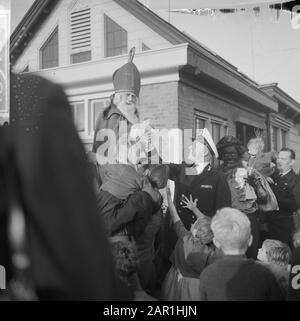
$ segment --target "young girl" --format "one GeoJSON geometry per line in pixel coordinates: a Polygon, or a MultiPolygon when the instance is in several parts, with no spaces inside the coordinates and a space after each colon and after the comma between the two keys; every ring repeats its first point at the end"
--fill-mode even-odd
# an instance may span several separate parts
{"type": "Polygon", "coordinates": [[[263,137],[259,136],[255,138],[250,139],[247,146],[248,150],[249,157],[248,162],[248,166],[254,168],[268,180],[268,182],[272,182],[272,179],[269,177],[274,173],[276,165],[276,153],[274,152],[264,152],[265,145],[264,142],[263,137]]]}
{"type": "Polygon", "coordinates": [[[212,242],[213,236],[212,232],[210,228],[211,219],[200,212],[197,208],[197,199],[193,202],[191,195],[189,200],[184,195],[182,201],[185,205],[185,207],[193,211],[198,218],[196,222],[192,226],[190,231],[186,230],[185,226],[180,219],[171,197],[171,193],[169,188],[167,188],[167,195],[170,212],[174,226],[175,231],[178,237],[178,240],[171,258],[172,266],[167,274],[163,283],[161,296],[162,300],[171,301],[196,301],[200,299],[199,288],[199,278],[200,274],[205,267],[216,259],[217,255],[216,249],[212,242]]]}

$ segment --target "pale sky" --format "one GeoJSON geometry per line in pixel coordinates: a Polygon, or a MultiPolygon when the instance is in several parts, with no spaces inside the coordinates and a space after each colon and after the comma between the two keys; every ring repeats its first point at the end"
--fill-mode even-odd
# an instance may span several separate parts
{"type": "MultiPolygon", "coordinates": [[[[272,12],[268,9],[262,11],[257,18],[253,12],[246,11],[242,13],[228,14],[218,14],[214,17],[209,17],[175,13],[170,13],[170,22],[176,26],[179,30],[186,32],[235,66],[242,72],[261,84],[275,82],[291,96],[300,102],[300,29],[294,30],[291,24],[289,12],[282,12],[278,21],[276,19],[276,11],[272,12]]],[[[34,1],[32,0],[11,0],[11,24],[13,30],[34,1]]],[[[149,8],[167,20],[169,19],[168,8],[169,1],[172,8],[172,0],[152,0],[147,0],[149,8]]]]}

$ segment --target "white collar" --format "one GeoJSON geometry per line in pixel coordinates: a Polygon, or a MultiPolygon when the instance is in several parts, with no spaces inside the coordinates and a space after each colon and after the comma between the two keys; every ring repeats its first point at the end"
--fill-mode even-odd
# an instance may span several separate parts
{"type": "Polygon", "coordinates": [[[286,175],[293,169],[289,169],[289,170],[283,173],[280,173],[280,175],[281,177],[286,175]]]}
{"type": "Polygon", "coordinates": [[[139,123],[139,119],[137,115],[133,114],[127,110],[126,105],[119,105],[121,104],[117,105],[117,107],[128,121],[132,124],[134,124],[139,123]]]}
{"type": "Polygon", "coordinates": [[[196,169],[198,175],[202,173],[205,168],[209,163],[207,162],[203,162],[205,163],[202,163],[195,165],[195,169],[196,169]]]}

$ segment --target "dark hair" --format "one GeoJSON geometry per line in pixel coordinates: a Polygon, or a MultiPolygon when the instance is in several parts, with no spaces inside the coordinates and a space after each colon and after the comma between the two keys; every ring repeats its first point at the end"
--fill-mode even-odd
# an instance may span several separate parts
{"type": "Polygon", "coordinates": [[[236,150],[238,154],[238,155],[240,159],[247,150],[241,143],[237,138],[231,135],[226,135],[228,136],[225,136],[218,142],[216,146],[219,154],[219,159],[223,160],[223,153],[225,148],[233,146],[236,150]]]}
{"type": "Polygon", "coordinates": [[[279,151],[282,152],[280,151],[285,151],[290,152],[290,158],[294,160],[296,159],[296,156],[295,151],[289,148],[283,148],[279,151]]]}

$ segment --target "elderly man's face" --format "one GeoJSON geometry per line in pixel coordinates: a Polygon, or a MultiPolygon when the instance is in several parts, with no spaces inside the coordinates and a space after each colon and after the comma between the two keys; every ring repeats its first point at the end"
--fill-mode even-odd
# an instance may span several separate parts
{"type": "Polygon", "coordinates": [[[115,101],[117,105],[127,106],[126,107],[127,110],[132,110],[130,111],[135,112],[137,107],[138,101],[138,99],[136,95],[131,92],[121,92],[123,93],[119,93],[115,94],[115,101]]]}
{"type": "Polygon", "coordinates": [[[291,156],[291,153],[288,151],[280,151],[278,155],[277,162],[277,167],[279,170],[279,171],[283,173],[288,171],[293,167],[294,161],[291,156]]]}
{"type": "Polygon", "coordinates": [[[139,120],[138,109],[137,111],[138,100],[137,96],[131,92],[123,92],[119,93],[116,93],[114,97],[114,103],[121,111],[130,123],[134,124],[138,122],[139,120]]]}

